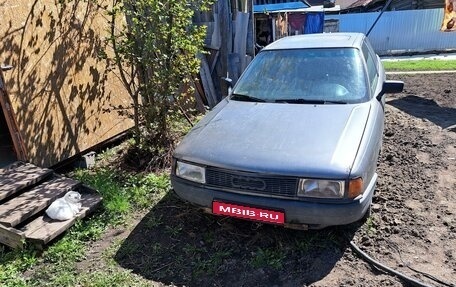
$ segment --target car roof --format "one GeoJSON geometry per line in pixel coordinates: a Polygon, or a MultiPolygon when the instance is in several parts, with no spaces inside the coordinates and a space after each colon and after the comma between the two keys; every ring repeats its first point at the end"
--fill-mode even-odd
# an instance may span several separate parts
{"type": "Polygon", "coordinates": [[[271,50],[297,49],[316,48],[347,48],[345,47],[361,48],[365,35],[362,33],[319,33],[317,34],[310,34],[291,36],[285,37],[278,40],[263,48],[264,51],[271,50]]]}

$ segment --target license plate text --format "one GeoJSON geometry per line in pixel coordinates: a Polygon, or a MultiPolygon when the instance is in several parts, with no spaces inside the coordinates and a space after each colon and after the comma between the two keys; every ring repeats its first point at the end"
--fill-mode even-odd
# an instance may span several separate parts
{"type": "Polygon", "coordinates": [[[217,201],[213,201],[213,214],[223,215],[240,218],[266,222],[269,223],[284,224],[284,213],[279,211],[274,211],[265,209],[249,207],[235,204],[225,203],[217,201]]]}

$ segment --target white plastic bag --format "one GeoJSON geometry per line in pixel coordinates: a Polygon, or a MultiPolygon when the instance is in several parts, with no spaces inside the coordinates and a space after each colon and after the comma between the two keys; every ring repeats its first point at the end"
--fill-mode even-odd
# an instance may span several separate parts
{"type": "Polygon", "coordinates": [[[73,218],[80,211],[81,207],[81,194],[75,191],[68,191],[64,197],[56,199],[46,210],[46,214],[52,219],[64,221],[73,218]]]}

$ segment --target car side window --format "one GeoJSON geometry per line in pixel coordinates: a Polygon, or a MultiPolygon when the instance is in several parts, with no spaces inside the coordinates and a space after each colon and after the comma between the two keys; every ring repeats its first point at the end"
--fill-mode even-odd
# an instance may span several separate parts
{"type": "Polygon", "coordinates": [[[366,61],[367,66],[367,70],[372,94],[374,95],[378,80],[378,73],[376,65],[376,60],[375,55],[373,55],[370,51],[366,42],[364,42],[362,47],[362,51],[366,61]]]}

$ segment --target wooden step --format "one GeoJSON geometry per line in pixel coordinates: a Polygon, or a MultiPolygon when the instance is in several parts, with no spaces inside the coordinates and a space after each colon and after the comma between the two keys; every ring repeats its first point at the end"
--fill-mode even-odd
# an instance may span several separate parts
{"type": "Polygon", "coordinates": [[[52,170],[38,167],[28,163],[19,163],[15,163],[0,170],[0,201],[22,190],[39,182],[45,178],[50,176],[53,172],[52,170]]]}
{"type": "Polygon", "coordinates": [[[98,194],[92,193],[86,193],[81,191],[82,197],[82,207],[80,212],[72,219],[64,221],[59,221],[50,219],[47,215],[40,216],[33,221],[26,225],[20,230],[25,238],[25,239],[35,243],[42,244],[46,244],[50,241],[55,238],[66,230],[73,225],[76,220],[84,217],[91,212],[98,206],[102,199],[98,194]]]}
{"type": "Polygon", "coordinates": [[[56,199],[62,196],[67,192],[78,187],[79,183],[78,181],[56,175],[52,178],[8,201],[0,205],[0,223],[8,227],[13,227],[24,221],[47,207],[56,199]]]}
{"type": "Polygon", "coordinates": [[[75,180],[71,179],[55,174],[52,170],[44,168],[40,168],[28,163],[20,162],[16,162],[0,169],[0,243],[4,244],[13,248],[21,248],[26,241],[40,245],[46,244],[68,229],[78,219],[83,218],[91,212],[98,206],[102,199],[95,191],[75,180]],[[51,220],[45,213],[45,209],[56,199],[62,196],[70,190],[74,190],[80,192],[82,196],[82,207],[80,212],[72,219],[65,221],[61,221],[51,220]]]}
{"type": "Polygon", "coordinates": [[[21,248],[23,245],[25,241],[25,237],[23,232],[14,228],[7,227],[0,224],[0,243],[4,244],[12,248],[21,248]]]}

